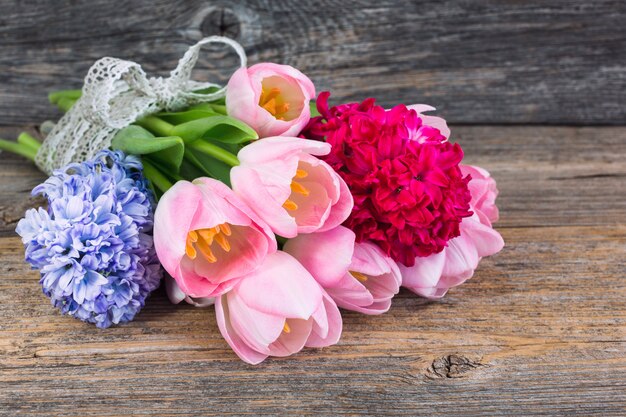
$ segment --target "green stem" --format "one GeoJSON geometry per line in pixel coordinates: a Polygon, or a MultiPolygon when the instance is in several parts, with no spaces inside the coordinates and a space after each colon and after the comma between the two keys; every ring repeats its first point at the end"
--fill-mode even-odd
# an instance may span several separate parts
{"type": "Polygon", "coordinates": [[[32,136],[25,132],[23,132],[18,136],[17,141],[19,143],[30,148],[36,152],[38,151],[41,145],[41,142],[40,142],[32,136]]]}
{"type": "Polygon", "coordinates": [[[187,145],[187,146],[214,158],[227,164],[233,167],[238,166],[240,163],[237,157],[233,154],[220,147],[213,144],[204,140],[197,140],[187,145]]]}
{"type": "Polygon", "coordinates": [[[27,158],[32,161],[34,161],[37,151],[28,146],[23,145],[23,144],[11,141],[0,139],[0,150],[8,151],[22,156],[27,158]]]}
{"type": "Polygon", "coordinates": [[[69,111],[74,104],[78,101],[68,97],[62,97],[55,103],[59,109],[65,112],[69,111]]]}
{"type": "Polygon", "coordinates": [[[53,92],[48,95],[49,101],[54,104],[58,103],[60,99],[65,98],[71,99],[75,101],[79,99],[82,94],[82,90],[62,90],[53,92]]]}
{"type": "Polygon", "coordinates": [[[153,185],[164,193],[174,185],[153,165],[144,158],[143,158],[142,162],[144,170],[144,175],[153,185]]]}
{"type": "Polygon", "coordinates": [[[136,124],[150,131],[157,136],[167,137],[171,136],[171,131],[175,126],[155,116],[148,116],[136,122],[136,124]]]}

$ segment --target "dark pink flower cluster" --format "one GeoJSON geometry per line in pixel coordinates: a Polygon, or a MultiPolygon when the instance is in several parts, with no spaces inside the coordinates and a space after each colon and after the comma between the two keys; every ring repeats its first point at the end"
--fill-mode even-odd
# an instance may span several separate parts
{"type": "Polygon", "coordinates": [[[423,118],[402,104],[388,110],[376,105],[374,99],[368,99],[360,103],[345,104],[328,108],[329,92],[319,94],[317,106],[321,116],[313,118],[303,133],[304,137],[326,141],[333,146],[331,152],[325,159],[347,183],[354,197],[354,210],[344,224],[355,232],[358,242],[369,240],[375,243],[391,257],[407,266],[414,265],[416,257],[423,257],[442,251],[449,240],[460,235],[459,226],[463,218],[472,215],[469,204],[471,197],[468,187],[469,176],[463,178],[459,165],[464,153],[459,145],[449,143],[437,128],[423,124],[423,118]]]}

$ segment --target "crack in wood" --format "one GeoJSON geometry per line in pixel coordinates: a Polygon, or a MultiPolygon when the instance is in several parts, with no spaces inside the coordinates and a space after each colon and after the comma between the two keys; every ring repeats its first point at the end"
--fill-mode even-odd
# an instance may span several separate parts
{"type": "Polygon", "coordinates": [[[626,173],[601,173],[599,174],[580,175],[561,177],[548,177],[547,180],[556,180],[560,181],[567,180],[577,180],[605,178],[622,178],[626,177],[626,173]]]}

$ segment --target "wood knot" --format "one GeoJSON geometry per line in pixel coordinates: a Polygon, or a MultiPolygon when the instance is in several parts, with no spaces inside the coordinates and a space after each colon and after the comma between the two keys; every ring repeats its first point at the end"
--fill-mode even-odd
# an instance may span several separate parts
{"type": "Polygon", "coordinates": [[[230,8],[223,6],[219,6],[212,9],[204,18],[204,19],[200,25],[200,29],[205,36],[213,36],[215,35],[228,37],[232,39],[237,39],[241,32],[241,26],[240,21],[236,13],[230,8]]]}
{"type": "Polygon", "coordinates": [[[449,355],[434,360],[428,370],[428,376],[431,378],[459,378],[464,377],[466,373],[479,367],[487,366],[479,362],[473,361],[465,357],[457,355],[449,355]]]}

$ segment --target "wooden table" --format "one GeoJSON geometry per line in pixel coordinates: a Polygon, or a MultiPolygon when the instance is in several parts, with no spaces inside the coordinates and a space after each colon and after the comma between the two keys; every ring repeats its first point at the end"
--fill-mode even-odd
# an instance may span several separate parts
{"type": "MultiPolygon", "coordinates": [[[[319,89],[332,89],[334,102],[376,96],[382,104],[426,102],[439,107],[466,153],[466,162],[487,167],[499,182],[501,221],[496,225],[507,243],[503,252],[482,262],[473,279],[435,303],[401,291],[388,314],[372,317],[345,312],[343,338],[336,346],[250,366],[238,360],[218,332],[213,310],[171,305],[160,289],[133,323],[102,331],[57,313],[41,293],[37,276],[23,261],[23,247],[13,231],[25,209],[36,204],[28,192],[45,177],[22,158],[0,153],[0,415],[95,416],[148,415],[405,415],[626,415],[626,127],[626,30],[626,7],[618,1],[491,2],[350,2],[240,2],[168,1],[2,1],[0,24],[0,137],[14,138],[22,128],[34,133],[37,123],[60,116],[45,101],[46,91],[78,86],[90,63],[107,54],[137,60],[150,72],[167,73],[189,44],[205,35],[220,33],[236,37],[248,50],[251,62],[272,61],[294,64],[312,77],[319,89]]],[[[197,77],[207,79],[216,73],[208,69],[234,62],[202,58],[197,77]]]]}

